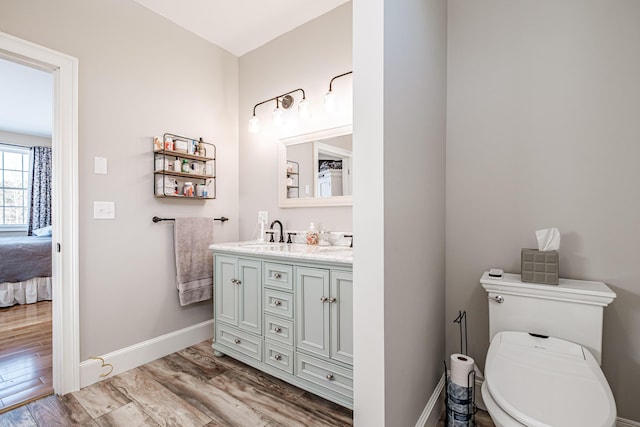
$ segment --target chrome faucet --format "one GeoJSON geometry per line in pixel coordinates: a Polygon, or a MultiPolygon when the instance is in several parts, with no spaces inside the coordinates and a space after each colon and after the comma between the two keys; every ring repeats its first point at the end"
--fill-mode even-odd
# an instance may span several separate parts
{"type": "Polygon", "coordinates": [[[278,224],[280,228],[280,233],[279,242],[284,244],[283,227],[282,223],[278,220],[275,220],[271,223],[270,228],[271,230],[275,224],[278,224]]]}

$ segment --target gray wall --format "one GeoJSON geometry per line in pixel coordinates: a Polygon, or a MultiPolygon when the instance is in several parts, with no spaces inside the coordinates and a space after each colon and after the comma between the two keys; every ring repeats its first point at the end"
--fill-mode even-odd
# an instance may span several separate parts
{"type": "Polygon", "coordinates": [[[352,17],[350,2],[318,18],[285,34],[245,55],[240,58],[240,107],[239,111],[240,159],[240,238],[244,240],[256,238],[257,211],[264,210],[269,211],[269,220],[280,219],[286,229],[306,230],[310,222],[320,223],[331,230],[352,231],[352,207],[294,208],[281,209],[278,205],[278,146],[280,138],[317,131],[352,123],[351,75],[335,81],[333,87],[340,104],[340,110],[333,114],[325,112],[323,103],[331,78],[352,69],[352,17]],[[298,88],[304,89],[313,117],[305,122],[297,116],[297,104],[301,98],[301,92],[294,93],[295,104],[286,114],[287,125],[281,130],[272,125],[271,114],[275,106],[275,101],[260,106],[255,110],[263,128],[259,134],[251,134],[246,130],[255,104],[298,88]]]}
{"type": "Polygon", "coordinates": [[[638,267],[640,232],[640,166],[640,24],[640,1],[518,1],[491,0],[480,2],[450,0],[448,28],[447,193],[447,307],[446,324],[448,353],[459,350],[457,330],[451,322],[459,309],[469,313],[470,353],[483,366],[488,344],[488,301],[478,281],[482,271],[494,266],[518,274],[520,248],[536,246],[534,230],[557,225],[561,232],[560,269],[561,277],[605,281],[619,297],[604,311],[603,369],[614,393],[620,417],[640,421],[640,271],[638,267]]]}
{"type": "Polygon", "coordinates": [[[354,5],[354,73],[356,77],[354,91],[354,151],[356,158],[354,221],[356,238],[354,263],[357,302],[355,319],[356,425],[372,425],[414,426],[441,377],[444,351],[445,241],[445,124],[446,102],[446,0],[388,0],[354,5]],[[364,172],[359,167],[363,151],[368,162],[364,172]],[[381,41],[383,50],[367,48],[369,40],[372,44],[381,41]],[[368,182],[380,183],[383,191],[372,189],[368,182]],[[381,347],[375,340],[382,341],[383,358],[374,354],[381,347]],[[372,96],[379,97],[383,93],[382,104],[371,100],[372,96]],[[377,329],[382,316],[382,330],[377,329]],[[384,394],[380,397],[380,383],[384,394]],[[383,373],[384,379],[375,379],[383,373]]]}
{"type": "Polygon", "coordinates": [[[0,7],[0,27],[2,31],[79,58],[79,135],[80,329],[81,360],[112,351],[211,319],[212,303],[206,302],[187,307],[179,307],[175,283],[171,223],[152,224],[151,216],[228,216],[232,221],[214,226],[215,241],[236,240],[238,233],[237,136],[238,120],[238,60],[230,54],[158,16],[130,0],[64,0],[53,2],[26,2],[18,0],[4,0],[0,7]],[[169,201],[153,198],[152,137],[165,131],[215,141],[218,149],[218,199],[214,201],[169,201]],[[94,200],[116,202],[116,221],[92,220],[94,200]],[[94,156],[107,157],[109,174],[96,176],[93,172],[94,156]]]}

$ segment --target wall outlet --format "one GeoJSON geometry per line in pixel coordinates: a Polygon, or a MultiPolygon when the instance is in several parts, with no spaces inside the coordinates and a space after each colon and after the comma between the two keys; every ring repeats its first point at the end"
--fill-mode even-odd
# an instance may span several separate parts
{"type": "Polygon", "coordinates": [[[263,224],[267,224],[268,222],[268,211],[258,211],[258,222],[263,224]]]}

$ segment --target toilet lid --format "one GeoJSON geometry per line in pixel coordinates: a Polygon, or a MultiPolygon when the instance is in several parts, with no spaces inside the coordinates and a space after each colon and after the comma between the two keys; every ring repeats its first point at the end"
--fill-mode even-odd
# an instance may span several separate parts
{"type": "Polygon", "coordinates": [[[485,373],[487,385],[492,396],[498,405],[513,418],[528,426],[535,427],[565,427],[604,426],[609,427],[615,425],[616,411],[614,399],[608,384],[596,361],[588,350],[579,345],[551,337],[545,338],[532,336],[523,332],[500,332],[493,337],[487,356],[485,373]]]}

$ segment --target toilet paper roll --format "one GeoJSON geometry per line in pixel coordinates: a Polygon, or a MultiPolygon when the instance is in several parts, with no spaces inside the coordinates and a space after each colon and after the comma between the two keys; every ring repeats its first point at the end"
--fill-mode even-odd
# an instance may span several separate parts
{"type": "Polygon", "coordinates": [[[451,354],[450,359],[451,372],[450,374],[452,382],[458,385],[466,387],[469,386],[473,386],[473,384],[467,384],[470,380],[468,376],[470,372],[474,369],[474,360],[470,357],[463,354],[451,354]]]}
{"type": "Polygon", "coordinates": [[[472,415],[462,415],[455,412],[451,410],[447,410],[447,427],[468,427],[472,425],[472,415]]]}

